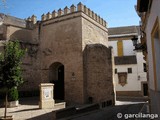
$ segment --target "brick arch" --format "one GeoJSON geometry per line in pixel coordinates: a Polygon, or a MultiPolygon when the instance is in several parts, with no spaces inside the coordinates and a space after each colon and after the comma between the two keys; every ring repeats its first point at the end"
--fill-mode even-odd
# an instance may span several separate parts
{"type": "Polygon", "coordinates": [[[64,82],[64,69],[65,71],[64,66],[62,63],[58,62],[55,62],[51,64],[49,68],[49,78],[50,82],[54,83],[54,99],[64,100],[64,85],[65,87],[64,82]]]}

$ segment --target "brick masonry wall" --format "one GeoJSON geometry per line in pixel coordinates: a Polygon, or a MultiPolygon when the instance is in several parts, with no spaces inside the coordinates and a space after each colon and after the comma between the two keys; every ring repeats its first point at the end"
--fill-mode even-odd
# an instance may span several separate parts
{"type": "Polygon", "coordinates": [[[114,101],[114,93],[112,73],[112,62],[111,49],[106,47],[106,46],[99,44],[95,44],[86,46],[84,52],[84,67],[86,83],[85,82],[87,92],[86,97],[86,99],[92,98],[94,103],[98,102],[98,103],[110,100],[114,101]]]}
{"type": "Polygon", "coordinates": [[[76,17],[78,18],[69,19],[64,21],[60,21],[55,23],[52,23],[52,19],[51,21],[48,21],[53,24],[46,25],[45,21],[41,27],[41,43],[40,47],[41,55],[41,70],[42,68],[41,79],[44,80],[49,80],[48,75],[49,71],[48,70],[51,65],[56,62],[59,62],[64,65],[64,81],[65,87],[64,85],[65,91],[65,101],[70,102],[81,103],[85,102],[83,100],[83,62],[82,45],[82,40],[81,35],[82,37],[81,21],[81,17],[76,17]],[[72,75],[73,71],[75,75],[75,80],[72,80],[72,75]],[[50,52],[47,54],[45,53],[50,52]]]}

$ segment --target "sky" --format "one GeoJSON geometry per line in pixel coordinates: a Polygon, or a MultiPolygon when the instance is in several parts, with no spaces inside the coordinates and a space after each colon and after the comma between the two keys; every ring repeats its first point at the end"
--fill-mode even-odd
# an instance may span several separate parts
{"type": "Polygon", "coordinates": [[[89,8],[99,15],[105,20],[107,21],[108,25],[108,27],[118,27],[122,26],[139,25],[139,20],[140,20],[135,10],[134,6],[136,5],[137,1],[138,0],[6,0],[5,5],[5,7],[2,2],[4,0],[0,0],[0,13],[4,13],[13,16],[24,19],[30,17],[28,16],[36,15],[39,21],[41,19],[41,15],[44,14],[48,14],[46,13],[51,12],[54,10],[62,9],[66,7],[66,6],[70,7],[72,4],[76,5],[80,2],[81,2],[89,8]]]}

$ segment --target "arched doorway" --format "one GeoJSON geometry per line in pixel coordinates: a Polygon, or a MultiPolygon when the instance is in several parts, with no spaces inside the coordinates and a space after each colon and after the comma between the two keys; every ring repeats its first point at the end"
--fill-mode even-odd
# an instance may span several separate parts
{"type": "Polygon", "coordinates": [[[64,65],[62,63],[56,62],[52,64],[49,68],[49,78],[50,82],[54,83],[54,99],[60,100],[64,100],[64,65]]]}

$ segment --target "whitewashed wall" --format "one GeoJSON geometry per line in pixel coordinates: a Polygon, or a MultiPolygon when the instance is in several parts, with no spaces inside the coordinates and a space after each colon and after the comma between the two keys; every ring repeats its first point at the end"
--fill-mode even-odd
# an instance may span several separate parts
{"type": "Polygon", "coordinates": [[[141,83],[142,81],[146,81],[146,79],[145,74],[140,73],[136,72],[138,71],[138,66],[136,65],[116,65],[117,71],[120,72],[127,72],[127,68],[132,68],[132,73],[127,74],[127,84],[125,86],[121,86],[118,82],[118,74],[115,74],[115,81],[116,87],[115,85],[116,91],[141,91],[141,83]],[[140,78],[137,77],[140,76],[140,78]]]}
{"type": "MultiPolygon", "coordinates": [[[[160,20],[160,0],[153,0],[151,9],[150,13],[151,13],[148,19],[148,21],[146,27],[146,31],[144,32],[149,33],[145,35],[147,35],[147,44],[148,54],[149,70],[149,85],[150,89],[155,90],[154,85],[154,78],[153,63],[152,49],[151,36],[151,32],[153,28],[155,22],[157,18],[157,15],[160,20]]],[[[160,86],[160,82],[158,82],[159,85],[157,86],[160,86]]],[[[159,88],[160,90],[160,87],[159,88]]]]}
{"type": "MultiPolygon", "coordinates": [[[[117,69],[117,72],[128,72],[128,68],[132,68],[132,73],[127,74],[127,84],[125,86],[121,86],[118,82],[118,74],[116,74],[114,75],[114,79],[115,87],[116,91],[141,91],[141,82],[143,81],[147,81],[146,74],[144,71],[143,64],[144,63],[146,62],[143,60],[143,56],[142,52],[140,52],[132,51],[135,49],[131,40],[123,40],[123,50],[124,56],[135,55],[136,55],[137,59],[137,64],[121,65],[115,65],[115,69],[117,69]]],[[[117,56],[117,42],[116,40],[114,41],[109,41],[109,46],[112,46],[113,48],[113,52],[114,56],[117,56]]]]}
{"type": "Polygon", "coordinates": [[[113,55],[116,56],[117,56],[117,41],[110,41],[108,42],[109,46],[112,46],[113,48],[113,55]]]}
{"type": "MultiPolygon", "coordinates": [[[[133,44],[131,40],[123,40],[123,50],[124,56],[133,55],[137,54],[136,53],[135,51],[134,50],[133,52],[134,48],[133,44]]],[[[117,56],[117,41],[116,40],[114,41],[109,41],[109,46],[112,46],[113,48],[114,56],[117,56]]]]}
{"type": "Polygon", "coordinates": [[[130,40],[123,40],[123,51],[124,55],[136,55],[134,54],[137,52],[133,51],[134,49],[133,42],[130,40]]]}

